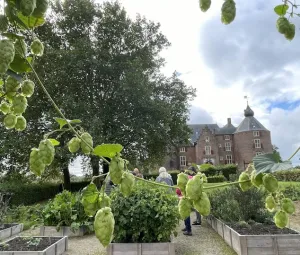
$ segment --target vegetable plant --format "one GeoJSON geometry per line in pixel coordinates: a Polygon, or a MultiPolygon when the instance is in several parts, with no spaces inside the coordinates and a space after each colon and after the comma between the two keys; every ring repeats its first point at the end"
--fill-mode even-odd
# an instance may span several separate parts
{"type": "MultiPolygon", "coordinates": [[[[20,132],[26,130],[27,122],[25,117],[26,109],[33,103],[31,97],[38,88],[48,98],[58,115],[55,119],[58,125],[57,129],[45,134],[42,140],[31,151],[29,157],[29,169],[37,176],[41,176],[47,167],[53,163],[56,147],[60,145],[60,138],[62,134],[68,133],[72,136],[66,147],[71,153],[78,153],[97,156],[109,165],[109,174],[95,176],[90,184],[83,190],[81,201],[87,216],[95,217],[94,224],[96,235],[103,245],[107,246],[112,240],[116,221],[120,220],[111,208],[111,199],[104,194],[106,184],[109,176],[114,184],[120,186],[119,196],[130,197],[135,190],[136,183],[134,179],[169,189],[171,187],[161,183],[145,180],[131,174],[128,170],[128,161],[122,157],[123,146],[119,144],[104,144],[94,145],[92,136],[81,125],[81,121],[77,119],[68,119],[49,93],[47,89],[35,70],[35,60],[43,56],[45,46],[35,34],[34,29],[44,24],[46,12],[48,8],[48,0],[4,0],[4,14],[0,14],[0,30],[1,34],[0,45],[0,108],[3,125],[8,129],[20,132]],[[99,191],[93,181],[106,175],[104,184],[99,191]]],[[[292,168],[290,159],[298,152],[299,148],[288,161],[279,162],[273,153],[256,156],[245,172],[241,174],[237,182],[227,183],[211,187],[203,187],[203,183],[207,182],[206,175],[199,173],[190,180],[183,174],[178,175],[178,185],[184,195],[178,207],[179,213],[183,219],[190,213],[192,205],[202,214],[207,216],[210,212],[210,203],[205,190],[222,186],[239,185],[243,191],[249,190],[252,186],[259,187],[264,186],[274,200],[272,207],[266,200],[267,208],[275,213],[274,221],[278,227],[286,227],[288,216],[293,210],[293,203],[285,198],[284,194],[278,190],[278,184],[272,173],[281,170],[286,170],[292,168]]],[[[85,218],[73,212],[74,205],[79,206],[78,200],[74,198],[65,192],[54,199],[43,212],[45,224],[55,224],[59,227],[65,224],[75,227],[85,222],[85,218]]],[[[289,1],[284,1],[283,5],[275,7],[275,12],[280,16],[277,22],[277,29],[289,40],[293,39],[295,32],[295,26],[286,19],[286,13],[293,17],[296,4],[289,1]],[[292,10],[288,13],[289,5],[292,10]]],[[[234,0],[225,0],[221,12],[221,19],[224,24],[228,24],[232,22],[237,14],[234,0]]],[[[200,7],[202,11],[207,11],[211,4],[210,0],[200,0],[200,7]]],[[[165,240],[166,229],[156,236],[158,240],[165,240]]],[[[165,210],[163,206],[156,209],[161,214],[165,210]]]]}

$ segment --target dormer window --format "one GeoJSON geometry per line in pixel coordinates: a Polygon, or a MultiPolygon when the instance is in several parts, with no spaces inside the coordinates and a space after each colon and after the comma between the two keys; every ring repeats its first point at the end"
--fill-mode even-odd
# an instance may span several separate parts
{"type": "Polygon", "coordinates": [[[228,135],[224,135],[224,139],[226,140],[230,140],[230,136],[228,135]]]}
{"type": "Polygon", "coordinates": [[[259,137],[260,135],[259,131],[253,131],[253,136],[255,137],[259,137]]]}
{"type": "Polygon", "coordinates": [[[185,147],[181,147],[180,150],[180,152],[186,152],[186,148],[185,147]]]}
{"type": "Polygon", "coordinates": [[[209,137],[207,135],[205,138],[205,142],[209,142],[209,137]]]}

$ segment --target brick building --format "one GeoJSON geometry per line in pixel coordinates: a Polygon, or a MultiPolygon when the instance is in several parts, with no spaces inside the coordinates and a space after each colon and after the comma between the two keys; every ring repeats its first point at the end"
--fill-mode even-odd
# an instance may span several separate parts
{"type": "Polygon", "coordinates": [[[244,111],[244,115],[245,117],[238,127],[233,126],[231,122],[231,118],[228,118],[225,126],[220,128],[217,124],[202,124],[188,125],[192,130],[192,134],[190,140],[190,144],[183,145],[177,148],[177,152],[167,160],[166,168],[171,169],[185,168],[190,163],[202,164],[205,163],[210,162],[215,165],[224,164],[237,164],[240,170],[244,170],[247,165],[255,155],[272,152],[271,133],[254,117],[254,113],[247,103],[247,107],[244,111]]]}

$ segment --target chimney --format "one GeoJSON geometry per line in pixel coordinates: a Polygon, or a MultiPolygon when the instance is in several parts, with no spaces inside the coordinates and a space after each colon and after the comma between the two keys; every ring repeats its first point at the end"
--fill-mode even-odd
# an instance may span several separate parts
{"type": "Polygon", "coordinates": [[[227,118],[227,124],[230,125],[231,125],[231,118],[227,118]]]}

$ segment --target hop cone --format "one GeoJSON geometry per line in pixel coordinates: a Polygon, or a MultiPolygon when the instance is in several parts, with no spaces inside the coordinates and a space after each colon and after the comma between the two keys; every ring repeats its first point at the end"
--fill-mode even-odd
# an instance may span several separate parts
{"type": "Polygon", "coordinates": [[[210,8],[211,4],[211,0],[200,0],[200,7],[201,11],[205,12],[210,8]]]}
{"type": "Polygon", "coordinates": [[[98,207],[101,209],[105,207],[110,207],[111,203],[111,200],[107,194],[103,193],[105,194],[100,194],[98,198],[98,207]]]}
{"type": "Polygon", "coordinates": [[[120,189],[122,193],[125,197],[130,195],[134,186],[135,180],[135,176],[134,178],[133,174],[126,172],[124,172],[122,176],[121,185],[120,189]]]}
{"type": "Polygon", "coordinates": [[[119,161],[120,159],[116,157],[113,157],[110,163],[109,167],[109,171],[110,177],[113,183],[116,184],[120,184],[122,180],[123,170],[118,166],[120,166],[119,161]]]}
{"type": "Polygon", "coordinates": [[[267,210],[271,212],[274,211],[275,207],[276,207],[276,203],[273,196],[272,195],[268,195],[266,198],[265,202],[265,206],[267,209],[267,210]]]}
{"type": "Polygon", "coordinates": [[[92,152],[93,145],[93,141],[92,136],[88,133],[86,132],[81,135],[81,139],[84,141],[81,141],[81,148],[84,154],[90,154],[91,150],[92,152]]]}
{"type": "Polygon", "coordinates": [[[39,145],[39,152],[41,159],[42,162],[46,165],[50,165],[52,162],[54,158],[55,153],[55,149],[52,143],[47,139],[41,141],[39,145]]]}
{"type": "Polygon", "coordinates": [[[43,162],[38,149],[35,148],[31,150],[30,156],[29,165],[31,172],[33,172],[35,175],[40,176],[44,172],[45,168],[45,164],[43,162]]]}
{"type": "Polygon", "coordinates": [[[203,183],[200,176],[198,174],[188,181],[188,182],[186,186],[186,196],[190,199],[194,201],[199,200],[201,197],[202,193],[203,183]]]}
{"type": "Polygon", "coordinates": [[[192,203],[188,198],[184,197],[179,201],[179,206],[178,204],[179,209],[179,213],[182,219],[185,219],[190,216],[190,215],[192,208],[192,203]]]}
{"type": "Polygon", "coordinates": [[[181,173],[177,175],[177,184],[179,188],[181,191],[182,192],[184,193],[185,191],[186,186],[189,179],[188,180],[188,175],[183,173],[181,173]]]}
{"type": "Polygon", "coordinates": [[[283,228],[287,226],[288,222],[288,214],[286,212],[282,211],[279,211],[275,214],[274,219],[275,223],[278,228],[283,228]]]}
{"type": "Polygon", "coordinates": [[[211,206],[210,201],[206,193],[204,192],[202,192],[202,195],[200,199],[196,201],[193,202],[194,207],[200,214],[204,216],[208,216],[210,214],[211,206]]]}
{"type": "Polygon", "coordinates": [[[243,183],[239,183],[239,185],[242,190],[242,191],[246,191],[250,189],[252,187],[252,183],[251,183],[249,174],[245,172],[243,172],[239,177],[239,181],[241,182],[243,183]],[[247,182],[243,182],[241,181],[249,181],[247,182]]]}
{"type": "Polygon", "coordinates": [[[235,18],[236,14],[236,9],[235,2],[232,0],[225,0],[225,1],[222,6],[221,11],[221,19],[222,23],[226,24],[226,25],[231,23],[235,18]]]}
{"type": "Polygon", "coordinates": [[[263,178],[263,184],[266,190],[270,192],[271,193],[272,193],[278,190],[278,182],[276,178],[272,175],[270,174],[266,174],[263,178]]]}

